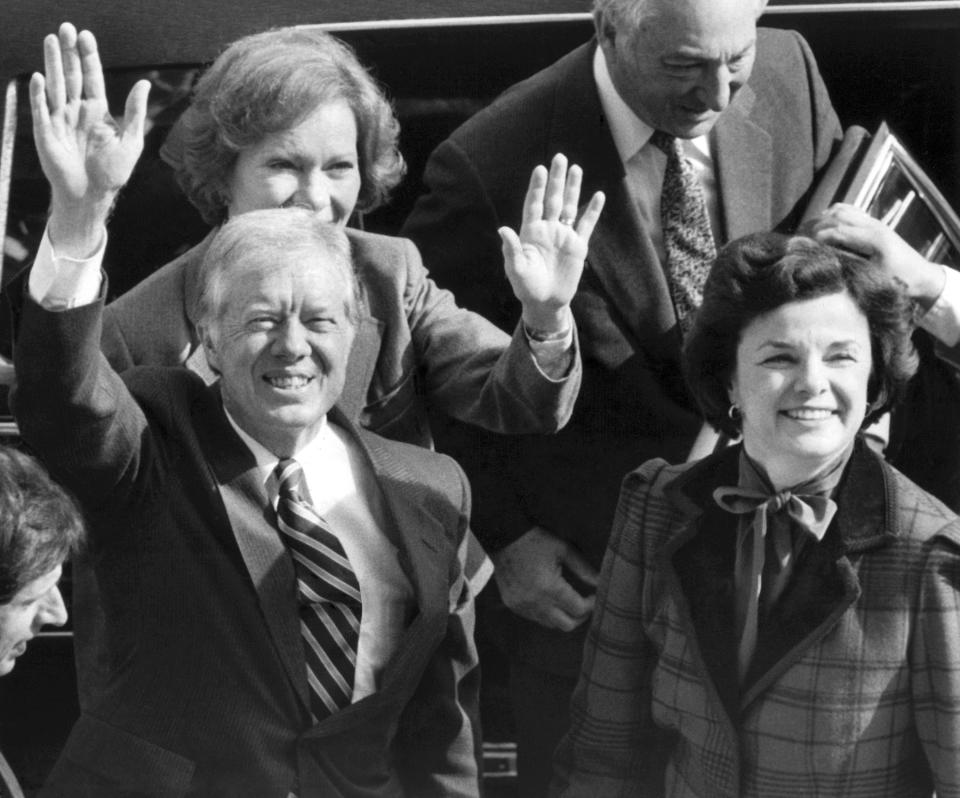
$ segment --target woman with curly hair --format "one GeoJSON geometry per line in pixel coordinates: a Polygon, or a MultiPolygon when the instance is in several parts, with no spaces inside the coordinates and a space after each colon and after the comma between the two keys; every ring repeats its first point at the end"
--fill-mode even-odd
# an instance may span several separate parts
{"type": "Polygon", "coordinates": [[[557,751],[555,793],[564,796],[852,796],[897,798],[960,795],[960,521],[949,509],[904,477],[865,444],[858,432],[897,403],[916,367],[909,300],[899,286],[860,257],[804,237],[768,233],[741,238],[722,249],[706,283],[703,302],[684,350],[685,373],[707,421],[740,442],[701,461],[675,466],[652,460],[625,477],[581,673],[572,706],[573,727],[557,751]]]}

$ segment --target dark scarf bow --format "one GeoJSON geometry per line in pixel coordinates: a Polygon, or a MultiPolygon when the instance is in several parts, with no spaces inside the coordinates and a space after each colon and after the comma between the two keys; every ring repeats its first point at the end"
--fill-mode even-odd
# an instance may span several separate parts
{"type": "Polygon", "coordinates": [[[775,492],[761,469],[741,450],[739,486],[718,487],[712,497],[722,509],[741,517],[754,514],[750,523],[739,523],[735,567],[736,603],[735,612],[738,634],[738,660],[741,683],[745,677],[756,647],[759,609],[761,590],[768,596],[776,597],[763,582],[764,575],[782,588],[792,566],[791,558],[795,551],[793,528],[805,533],[818,541],[822,540],[837,510],[837,504],[829,497],[839,482],[849,455],[850,449],[826,472],[798,485],[775,492]],[[766,563],[766,550],[768,543],[777,563],[766,563]]]}

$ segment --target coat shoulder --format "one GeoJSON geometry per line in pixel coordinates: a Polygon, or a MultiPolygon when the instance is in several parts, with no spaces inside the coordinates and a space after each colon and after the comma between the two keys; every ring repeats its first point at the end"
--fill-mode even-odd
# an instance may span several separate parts
{"type": "Polygon", "coordinates": [[[143,313],[151,315],[176,313],[183,316],[184,292],[184,282],[186,274],[199,267],[205,247],[198,244],[169,263],[163,266],[141,282],[109,304],[105,310],[105,316],[125,321],[135,321],[143,327],[143,313]]]}
{"type": "Polygon", "coordinates": [[[492,158],[504,158],[503,147],[536,148],[546,139],[553,115],[552,110],[559,91],[571,91],[570,84],[576,76],[578,84],[587,77],[592,81],[591,61],[594,46],[590,43],[579,47],[533,75],[509,87],[486,107],[478,112],[451,134],[450,141],[473,155],[487,154],[492,158]]]}
{"type": "Polygon", "coordinates": [[[420,264],[419,253],[414,243],[407,238],[385,235],[352,229],[347,229],[347,235],[355,271],[362,288],[370,288],[372,283],[378,283],[385,279],[403,285],[414,264],[420,264]]]}
{"type": "Polygon", "coordinates": [[[935,537],[950,541],[955,546],[960,547],[960,518],[942,502],[921,488],[892,466],[884,462],[883,466],[887,485],[888,499],[892,517],[896,519],[898,530],[898,536],[919,543],[923,543],[935,537]]]}
{"type": "Polygon", "coordinates": [[[469,488],[463,470],[453,458],[418,445],[389,439],[359,427],[355,427],[356,434],[371,453],[375,462],[387,479],[411,489],[410,495],[428,495],[442,497],[445,502],[453,502],[458,509],[462,507],[469,494],[469,488]]]}

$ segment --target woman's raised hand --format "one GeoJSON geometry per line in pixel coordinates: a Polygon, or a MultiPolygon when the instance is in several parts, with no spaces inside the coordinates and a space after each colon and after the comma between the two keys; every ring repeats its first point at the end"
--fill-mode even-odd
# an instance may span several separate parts
{"type": "Polygon", "coordinates": [[[522,223],[519,236],[509,227],[500,228],[506,272],[515,294],[523,306],[523,320],[530,327],[550,334],[570,327],[569,305],[576,291],[583,269],[590,238],[604,204],[603,192],[596,192],[577,219],[583,171],[576,164],[568,168],[567,159],[558,153],[552,160],[549,171],[541,165],[533,169],[524,203],[522,223]]]}

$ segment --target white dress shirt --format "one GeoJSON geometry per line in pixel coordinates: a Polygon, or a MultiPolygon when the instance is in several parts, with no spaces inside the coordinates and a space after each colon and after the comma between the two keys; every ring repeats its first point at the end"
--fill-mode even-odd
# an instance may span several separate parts
{"type": "MultiPolygon", "coordinates": [[[[414,590],[399,564],[397,547],[391,539],[392,528],[382,494],[363,452],[348,433],[324,419],[319,433],[293,456],[302,467],[308,495],[303,496],[323,518],[340,541],[357,577],[360,586],[362,609],[353,694],[354,702],[377,691],[381,671],[395,651],[416,610],[414,590]]],[[[274,472],[279,459],[238,426],[228,412],[227,418],[255,457],[274,509],[278,500],[278,485],[274,472]]]]}

